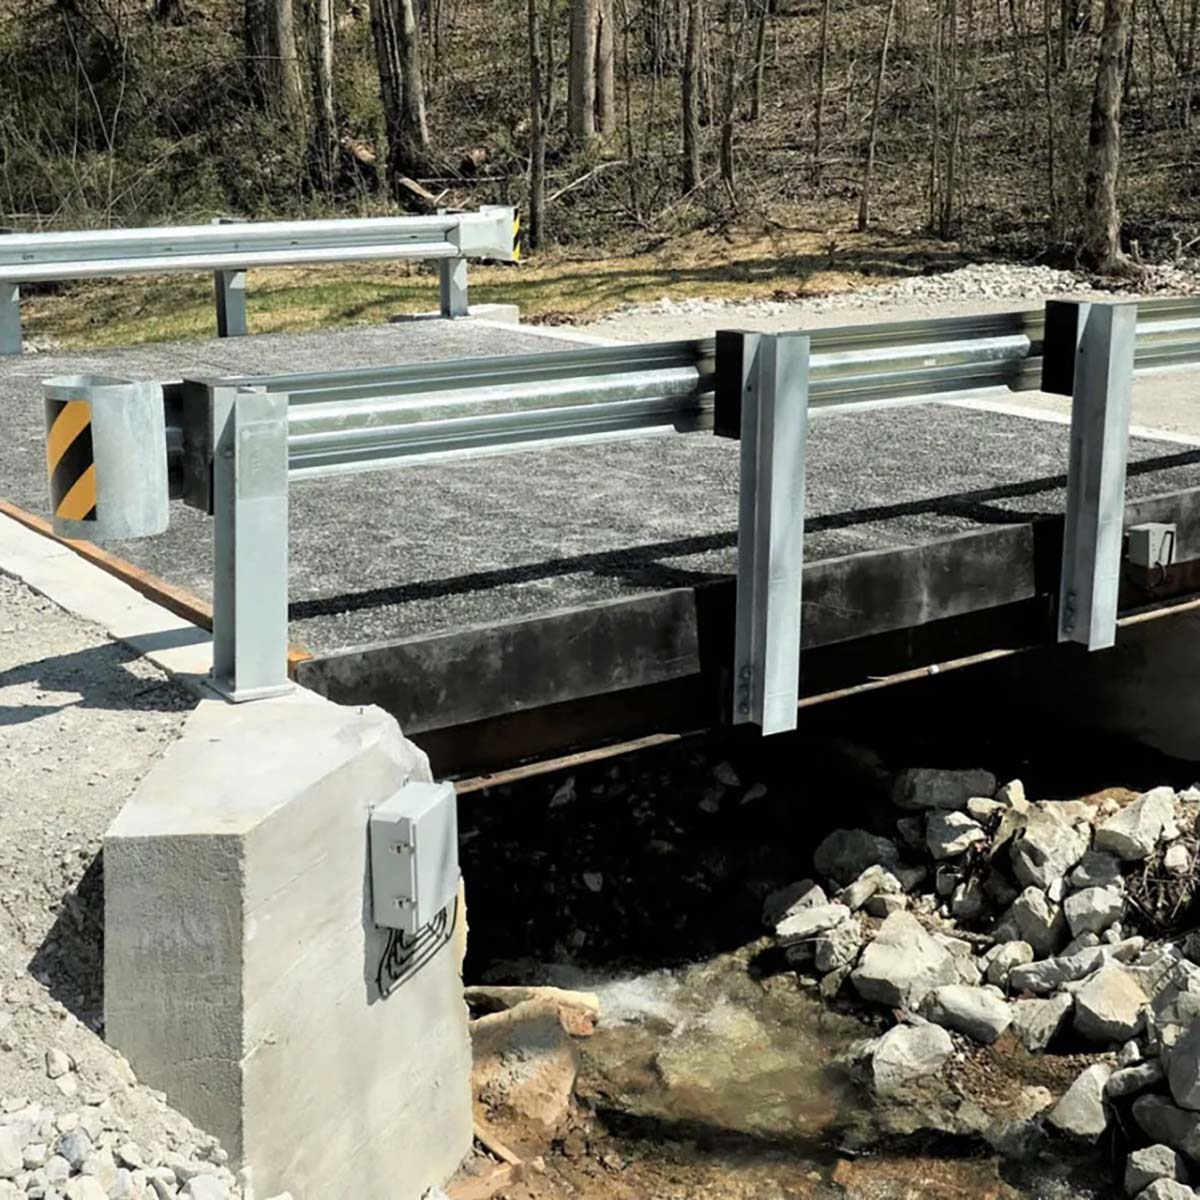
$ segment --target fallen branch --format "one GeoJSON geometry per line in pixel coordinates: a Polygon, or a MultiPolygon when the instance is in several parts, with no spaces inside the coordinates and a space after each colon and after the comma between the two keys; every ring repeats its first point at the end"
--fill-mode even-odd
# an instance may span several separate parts
{"type": "Polygon", "coordinates": [[[627,160],[610,160],[599,165],[557,191],[546,197],[546,204],[551,203],[579,187],[607,169],[614,167],[628,165],[627,160]]]}

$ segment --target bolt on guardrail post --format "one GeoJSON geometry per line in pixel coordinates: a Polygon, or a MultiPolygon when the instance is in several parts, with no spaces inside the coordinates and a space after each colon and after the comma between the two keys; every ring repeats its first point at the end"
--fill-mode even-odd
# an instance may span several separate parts
{"type": "Polygon", "coordinates": [[[757,723],[765,736],[797,728],[801,639],[801,614],[810,343],[809,335],[718,332],[717,347],[718,388],[741,390],[740,435],[741,446],[733,724],[757,723]]]}
{"type": "Polygon", "coordinates": [[[442,318],[455,318],[469,316],[468,287],[468,266],[466,258],[444,258],[438,260],[440,305],[440,310],[442,318]]]}
{"type": "Polygon", "coordinates": [[[214,388],[213,393],[214,450],[213,471],[214,549],[213,686],[229,699],[239,702],[279,694],[292,688],[287,674],[288,510],[287,395],[248,388],[214,388]]]}
{"type": "MultiPolygon", "coordinates": [[[[246,305],[247,272],[243,270],[216,270],[214,274],[214,281],[218,338],[246,336],[248,331],[246,305]]],[[[217,225],[238,223],[232,218],[219,217],[212,219],[211,223],[217,225]]]]}
{"type": "Polygon", "coordinates": [[[1071,433],[1061,578],[1058,640],[1085,644],[1090,651],[1107,648],[1115,644],[1124,526],[1125,488],[1131,409],[1137,310],[1136,303],[1111,303],[1047,301],[1046,334],[1043,364],[1043,390],[1072,395],[1071,433]]]}

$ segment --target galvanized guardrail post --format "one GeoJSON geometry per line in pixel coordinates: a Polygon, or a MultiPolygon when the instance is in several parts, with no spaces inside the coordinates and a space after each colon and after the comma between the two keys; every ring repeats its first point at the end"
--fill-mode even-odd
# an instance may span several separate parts
{"type": "Polygon", "coordinates": [[[293,687],[287,676],[288,564],[288,500],[287,395],[248,388],[216,388],[213,393],[213,478],[214,552],[213,685],[224,695],[237,702],[281,694],[293,687]]]}
{"type": "Polygon", "coordinates": [[[1046,334],[1043,361],[1043,390],[1073,396],[1059,612],[1058,641],[1080,643],[1095,651],[1115,644],[1123,540],[1126,478],[1136,335],[1137,305],[1129,302],[1115,303],[1048,301],[1046,307],[1046,334]]]}
{"type": "Polygon", "coordinates": [[[442,318],[457,318],[469,316],[468,283],[468,266],[466,258],[446,258],[438,260],[440,309],[442,318]]]}
{"type": "MultiPolygon", "coordinates": [[[[798,716],[807,429],[808,422],[810,338],[807,334],[717,333],[718,388],[728,398],[740,394],[740,456],[739,517],[734,672],[733,724],[755,723],[765,735],[796,729],[798,716]]],[[[719,400],[718,423],[732,421],[733,415],[719,400]]]]}
{"type": "MultiPolygon", "coordinates": [[[[248,332],[246,304],[247,270],[216,270],[214,274],[215,295],[218,338],[246,336],[248,332]]],[[[211,220],[213,225],[224,225],[237,223],[233,218],[218,217],[211,220]]]]}

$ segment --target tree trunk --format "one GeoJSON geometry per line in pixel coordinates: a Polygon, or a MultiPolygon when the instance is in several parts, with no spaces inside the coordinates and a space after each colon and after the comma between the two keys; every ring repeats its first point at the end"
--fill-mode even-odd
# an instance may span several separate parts
{"type": "Polygon", "coordinates": [[[725,65],[719,157],[720,176],[731,201],[736,204],[735,124],[737,111],[739,40],[740,26],[735,20],[736,0],[726,0],[724,15],[725,39],[725,65]]]}
{"type": "Polygon", "coordinates": [[[869,223],[870,190],[873,172],[880,108],[888,54],[896,8],[896,0],[889,0],[889,4],[881,47],[878,71],[876,78],[863,181],[858,211],[857,225],[858,231],[865,231],[869,223]]]}
{"type": "Polygon", "coordinates": [[[389,184],[394,199],[398,202],[412,198],[401,182],[409,174],[419,173],[428,163],[430,144],[425,112],[417,27],[412,0],[371,0],[371,18],[388,146],[387,165],[389,184]]]}
{"type": "Polygon", "coordinates": [[[544,68],[542,56],[542,38],[539,5],[542,0],[527,0],[530,84],[531,154],[527,229],[527,243],[532,251],[541,247],[545,234],[546,117],[543,82],[544,68]]]}
{"type": "Polygon", "coordinates": [[[297,51],[293,5],[292,0],[245,0],[244,17],[244,38],[251,91],[260,107],[279,109],[292,118],[299,117],[304,108],[303,90],[304,86],[297,51]]]}
{"type": "Polygon", "coordinates": [[[701,43],[702,0],[687,0],[687,25],[685,51],[681,82],[683,158],[682,191],[687,194],[699,188],[701,173],[699,100],[699,78],[701,43]]]}
{"type": "Polygon", "coordinates": [[[615,96],[614,35],[614,21],[613,0],[599,0],[596,39],[595,100],[595,113],[596,127],[601,134],[608,134],[614,129],[616,108],[615,96]]]}
{"type": "Polygon", "coordinates": [[[1124,56],[1128,42],[1130,0],[1106,0],[1089,126],[1088,159],[1085,180],[1085,224],[1083,257],[1090,266],[1103,273],[1120,273],[1128,271],[1130,265],[1120,249],[1120,217],[1117,200],[1117,190],[1120,168],[1120,117],[1124,56]]]}
{"type": "Polygon", "coordinates": [[[827,84],[828,43],[831,0],[823,0],[820,25],[818,56],[818,78],[814,117],[813,160],[813,181],[819,184],[821,176],[821,157],[823,150],[823,123],[827,84]]]}
{"type": "Polygon", "coordinates": [[[761,118],[765,70],[766,48],[770,7],[769,0],[757,0],[758,8],[758,18],[755,51],[755,63],[750,115],[751,121],[757,121],[761,118]]]}
{"type": "Polygon", "coordinates": [[[316,37],[314,81],[315,98],[314,151],[319,179],[327,191],[333,188],[338,149],[334,93],[334,35],[333,0],[314,0],[315,14],[314,24],[316,37]]]}
{"type": "Polygon", "coordinates": [[[594,118],[596,102],[597,14],[598,0],[571,0],[570,25],[570,46],[568,88],[568,135],[577,146],[586,147],[594,137],[594,118]]]}

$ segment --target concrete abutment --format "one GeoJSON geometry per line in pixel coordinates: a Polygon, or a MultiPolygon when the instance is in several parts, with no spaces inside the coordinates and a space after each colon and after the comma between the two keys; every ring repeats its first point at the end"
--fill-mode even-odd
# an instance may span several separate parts
{"type": "Polygon", "coordinates": [[[461,977],[465,912],[458,912],[459,934],[385,997],[376,980],[388,933],[372,922],[368,868],[368,813],[406,782],[430,779],[427,759],[380,709],[340,707],[299,690],[287,697],[238,706],[206,699],[115,820],[105,840],[105,1005],[107,1036],[145,1082],[164,1091],[172,1104],[220,1139],[262,1197],[288,1189],[299,1200],[381,1197],[413,1200],[451,1176],[471,1145],[470,1049],[461,977]]]}

